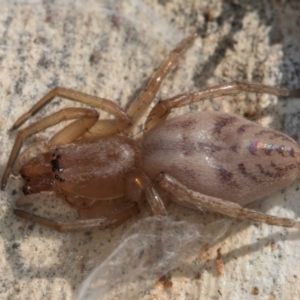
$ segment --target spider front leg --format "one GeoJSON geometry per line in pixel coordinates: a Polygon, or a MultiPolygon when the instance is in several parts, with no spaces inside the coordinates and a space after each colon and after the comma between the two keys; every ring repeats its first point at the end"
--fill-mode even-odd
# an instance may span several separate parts
{"type": "Polygon", "coordinates": [[[177,108],[204,100],[210,98],[214,98],[227,95],[233,95],[241,92],[262,93],[274,95],[284,97],[300,97],[300,90],[291,90],[280,88],[270,86],[256,83],[252,83],[242,82],[235,81],[235,82],[228,83],[206,88],[200,89],[190,93],[186,93],[178,95],[168,99],[159,101],[150,112],[145,125],[145,130],[148,130],[163,122],[171,112],[172,109],[177,108]]]}
{"type": "Polygon", "coordinates": [[[228,201],[223,200],[219,198],[214,197],[202,194],[199,192],[193,191],[189,189],[185,186],[178,182],[176,179],[169,175],[161,172],[157,179],[158,184],[164,189],[170,192],[176,196],[178,201],[184,205],[188,203],[189,204],[198,209],[205,208],[212,211],[217,212],[230,217],[240,219],[247,219],[264,223],[271,225],[275,225],[285,227],[291,227],[300,228],[300,223],[292,219],[284,218],[277,217],[262,213],[249,209],[243,207],[236,203],[228,201]]]}
{"type": "Polygon", "coordinates": [[[12,129],[17,129],[32,116],[34,115],[41,109],[50,102],[56,97],[60,97],[82,103],[88,105],[92,107],[98,108],[113,115],[122,121],[128,124],[131,124],[131,120],[125,112],[115,103],[109,99],[101,98],[94,96],[89,95],[78,91],[61,87],[58,87],[51,90],[44,96],[34,105],[33,105],[31,109],[20,117],[13,125],[12,129]]]}
{"type": "Polygon", "coordinates": [[[131,202],[120,203],[116,206],[111,208],[111,205],[100,207],[103,208],[98,217],[92,219],[88,219],[89,213],[90,212],[94,213],[98,211],[99,207],[98,207],[101,201],[96,201],[94,204],[87,208],[85,208],[83,214],[86,214],[86,219],[73,221],[74,222],[63,222],[51,220],[46,218],[35,215],[22,210],[14,210],[14,213],[19,217],[47,227],[51,228],[60,232],[88,231],[90,230],[114,228],[122,224],[129,219],[138,213],[139,211],[136,204],[131,202]]]}
{"type": "Polygon", "coordinates": [[[60,145],[67,144],[75,140],[82,135],[87,131],[95,124],[98,119],[99,115],[95,110],[83,108],[66,108],[49,116],[30,125],[24,129],[19,131],[17,136],[12,150],[5,170],[2,177],[1,184],[2,191],[6,185],[8,177],[19,153],[22,146],[24,140],[28,137],[40,131],[66,120],[78,119],[63,129],[59,132],[49,141],[48,146],[49,147],[60,145]]]}

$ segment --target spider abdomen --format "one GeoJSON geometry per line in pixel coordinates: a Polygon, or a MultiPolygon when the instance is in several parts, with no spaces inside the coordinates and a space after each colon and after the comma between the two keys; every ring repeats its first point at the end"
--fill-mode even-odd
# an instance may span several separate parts
{"type": "Polygon", "coordinates": [[[159,173],[164,172],[169,174],[185,185],[190,189],[212,196],[235,202],[244,205],[271,193],[292,183],[299,175],[299,157],[300,152],[298,144],[291,138],[279,132],[264,127],[235,115],[217,112],[198,112],[180,116],[166,121],[146,133],[142,142],[142,165],[149,177],[154,179],[159,173]]]}

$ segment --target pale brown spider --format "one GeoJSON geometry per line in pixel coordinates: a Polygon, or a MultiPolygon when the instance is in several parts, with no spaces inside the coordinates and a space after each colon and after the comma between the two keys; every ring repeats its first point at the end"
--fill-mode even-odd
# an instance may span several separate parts
{"type": "Polygon", "coordinates": [[[182,205],[198,209],[202,207],[236,218],[245,218],[270,224],[291,227],[300,225],[296,221],[268,215],[244,208],[245,205],[288,185],[299,177],[300,151],[298,144],[286,135],[266,128],[237,116],[220,112],[200,112],[189,114],[166,120],[172,109],[210,98],[242,92],[266,93],[285,97],[299,95],[299,91],[295,91],[251,83],[233,82],[178,95],[159,102],[153,107],[145,123],[143,137],[136,139],[128,137],[136,127],[154,98],[161,84],[173,67],[177,65],[181,56],[192,44],[197,35],[195,34],[179,43],[157,70],[147,86],[132,103],[126,112],[110,100],[59,87],[52,90],[41,99],[25,114],[18,119],[12,128],[16,129],[57,96],[77,101],[113,114],[116,118],[112,120],[98,120],[99,113],[93,109],[83,108],[66,108],[40,120],[19,131],[2,178],[1,187],[5,188],[7,180],[16,161],[24,139],[46,128],[66,120],[77,119],[53,136],[42,148],[42,153],[31,155],[41,149],[41,145],[27,149],[16,165],[20,165],[20,173],[26,182],[23,189],[25,194],[39,193],[45,191],[52,192],[78,210],[79,221],[63,223],[46,219],[21,210],[15,210],[16,215],[60,231],[69,231],[116,227],[139,212],[143,196],[147,199],[154,214],[159,215],[167,215],[160,191],[164,190],[175,195],[176,201],[182,205]]]}

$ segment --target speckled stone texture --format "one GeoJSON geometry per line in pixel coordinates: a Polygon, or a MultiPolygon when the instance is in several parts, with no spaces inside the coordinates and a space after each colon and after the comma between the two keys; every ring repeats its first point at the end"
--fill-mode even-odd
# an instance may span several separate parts
{"type": "MultiPolygon", "coordinates": [[[[0,137],[1,144],[0,159],[0,175],[3,171],[16,134],[8,130],[15,120],[49,90],[57,86],[63,86],[114,100],[125,108],[142,89],[167,53],[184,37],[198,29],[201,35],[183,58],[178,68],[169,76],[159,93],[157,98],[163,98],[209,85],[238,80],[252,81],[292,88],[300,87],[300,1],[205,0],[109,1],[6,1],[0,0],[0,137]]],[[[136,299],[227,299],[287,300],[300,298],[300,233],[296,230],[279,228],[250,222],[235,220],[221,240],[210,247],[193,249],[193,253],[162,279],[156,278],[151,286],[131,282],[132,288],[137,290],[136,299]]],[[[61,234],[17,218],[12,212],[16,200],[23,197],[21,190],[22,182],[19,177],[10,177],[6,190],[0,192],[1,201],[0,238],[0,299],[72,299],[85,278],[116,249],[124,234],[139,218],[150,215],[148,208],[140,215],[114,230],[93,232],[61,234]]],[[[234,97],[211,99],[175,111],[174,115],[193,110],[220,110],[246,116],[260,123],[283,131],[299,141],[300,111],[299,99],[286,100],[266,95],[241,94],[234,97]]],[[[253,205],[253,208],[276,215],[300,219],[299,191],[299,181],[292,186],[253,205]]],[[[34,205],[26,209],[53,219],[70,220],[76,217],[75,212],[59,200],[41,196],[34,198],[34,205]]],[[[199,222],[207,218],[206,213],[193,211],[171,204],[168,209],[172,219],[199,222]]],[[[64,107],[80,105],[67,100],[56,99],[40,112],[33,120],[46,116],[64,107]]],[[[36,135],[26,141],[26,145],[46,139],[63,124],[36,135]]],[[[115,299],[126,299],[130,293],[120,294],[116,285],[115,299]]],[[[213,214],[210,219],[221,218],[213,214]]],[[[126,263],[122,267],[126,275],[126,263]]],[[[98,299],[105,299],[102,294],[98,299]]]]}

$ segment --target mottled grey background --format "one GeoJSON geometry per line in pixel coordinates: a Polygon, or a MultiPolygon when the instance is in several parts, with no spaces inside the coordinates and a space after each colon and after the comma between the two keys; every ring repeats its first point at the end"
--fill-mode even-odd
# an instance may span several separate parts
{"type": "MultiPolygon", "coordinates": [[[[300,86],[300,5],[298,1],[266,1],[209,0],[143,1],[139,0],[117,1],[1,1],[0,16],[0,130],[1,152],[0,174],[4,168],[16,134],[8,130],[17,118],[50,89],[58,85],[79,90],[91,94],[113,99],[125,108],[145,85],[158,65],[176,43],[189,34],[197,30],[201,33],[194,46],[187,52],[179,66],[169,77],[157,97],[163,98],[209,85],[236,80],[244,80],[292,88],[300,86]]],[[[154,284],[151,290],[144,290],[142,285],[138,286],[140,299],[298,299],[300,295],[300,233],[294,230],[279,228],[243,221],[233,221],[233,225],[222,241],[215,245],[203,256],[198,248],[192,257],[169,274],[169,284],[154,284]],[[216,269],[216,251],[220,247],[224,263],[224,274],[218,277],[216,269]]],[[[20,178],[11,177],[5,191],[1,192],[0,249],[0,299],[71,299],[81,283],[95,267],[108,257],[120,242],[122,236],[140,216],[128,222],[118,229],[98,232],[61,234],[16,218],[12,213],[15,201],[22,196],[20,178]]],[[[199,109],[203,110],[218,109],[243,115],[263,124],[283,131],[299,141],[299,98],[289,101],[271,96],[242,94],[235,97],[208,100],[176,112],[199,109]]],[[[252,206],[257,209],[277,215],[300,218],[298,183],[252,206]]],[[[57,200],[38,197],[34,213],[64,220],[75,218],[74,212],[57,200]]],[[[201,221],[204,215],[174,205],[169,208],[172,219],[201,221]]],[[[63,107],[78,105],[68,101],[56,99],[38,114],[34,121],[63,107]]],[[[49,136],[51,130],[30,138],[27,143],[43,140],[49,136]]]]}

